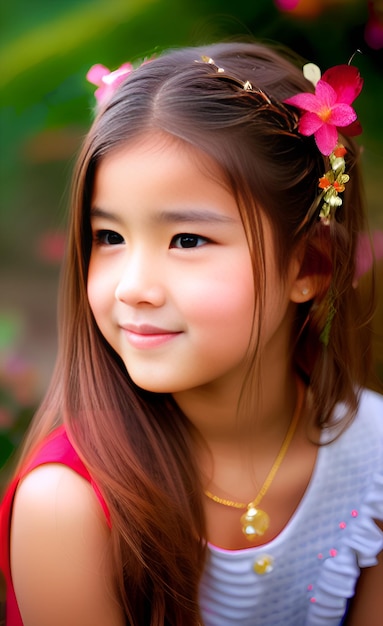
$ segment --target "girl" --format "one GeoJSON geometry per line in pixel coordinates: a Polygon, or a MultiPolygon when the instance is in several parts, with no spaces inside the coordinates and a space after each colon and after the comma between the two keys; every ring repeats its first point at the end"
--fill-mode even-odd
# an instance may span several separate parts
{"type": "Polygon", "coordinates": [[[59,355],[51,386],[35,421],[18,470],[3,502],[3,568],[8,584],[7,623],[11,626],[229,625],[256,626],[377,625],[383,609],[378,583],[382,576],[383,466],[383,398],[364,389],[369,361],[369,345],[354,279],[357,236],[364,227],[356,145],[345,136],[359,131],[352,102],[361,90],[362,81],[356,68],[342,65],[325,73],[314,89],[295,62],[272,48],[252,43],[228,44],[169,52],[133,71],[127,65],[113,75],[96,65],[100,109],[83,147],[76,172],[61,299],[59,355]]]}

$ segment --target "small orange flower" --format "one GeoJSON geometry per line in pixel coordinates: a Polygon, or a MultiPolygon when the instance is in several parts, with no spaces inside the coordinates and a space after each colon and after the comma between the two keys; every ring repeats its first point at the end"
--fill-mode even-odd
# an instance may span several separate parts
{"type": "Polygon", "coordinates": [[[345,190],[345,186],[337,181],[336,180],[333,184],[334,189],[339,193],[344,191],[345,190]]]}
{"type": "Polygon", "coordinates": [[[324,176],[319,179],[319,186],[320,188],[325,190],[329,188],[331,185],[331,183],[326,176],[324,176]]]}
{"type": "Polygon", "coordinates": [[[339,145],[339,146],[335,148],[334,153],[335,156],[338,157],[343,157],[346,153],[347,151],[345,147],[341,145],[339,145]]]}

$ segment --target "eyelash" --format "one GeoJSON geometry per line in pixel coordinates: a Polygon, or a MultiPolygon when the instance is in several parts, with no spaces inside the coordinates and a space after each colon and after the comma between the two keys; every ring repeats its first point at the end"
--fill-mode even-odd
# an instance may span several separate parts
{"type": "Polygon", "coordinates": [[[116,232],[111,230],[100,230],[95,232],[94,237],[94,241],[96,245],[100,245],[109,246],[122,244],[124,241],[123,237],[116,232]],[[117,241],[112,242],[108,238],[114,236],[117,241]]]}
{"type": "MultiPolygon", "coordinates": [[[[195,248],[210,242],[208,238],[196,234],[188,233],[180,233],[173,237],[170,243],[170,248],[186,249],[195,248]],[[177,245],[177,242],[182,243],[184,245],[177,245]],[[197,242],[202,242],[199,246],[197,242]]],[[[123,237],[118,233],[111,230],[104,229],[95,232],[94,237],[94,241],[97,245],[112,246],[124,243],[123,237]]]]}
{"type": "Polygon", "coordinates": [[[170,244],[170,248],[188,249],[189,248],[202,247],[199,245],[188,245],[188,243],[194,243],[198,240],[203,242],[202,246],[211,241],[207,238],[196,234],[188,233],[182,233],[175,235],[172,239],[170,244]],[[177,240],[181,241],[182,239],[185,245],[181,246],[176,245],[177,240]]]}

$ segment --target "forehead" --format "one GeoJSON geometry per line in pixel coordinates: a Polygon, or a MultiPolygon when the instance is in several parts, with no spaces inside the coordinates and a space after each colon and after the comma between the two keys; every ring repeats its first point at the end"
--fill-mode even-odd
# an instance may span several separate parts
{"type": "Polygon", "coordinates": [[[232,191],[227,183],[225,175],[220,166],[212,157],[200,149],[183,140],[158,130],[145,134],[116,148],[102,157],[97,165],[92,190],[92,201],[106,193],[110,195],[119,188],[124,186],[131,191],[140,195],[155,186],[157,192],[171,193],[176,197],[184,194],[188,189],[192,197],[199,191],[209,195],[220,187],[222,191],[233,196],[232,191]]]}

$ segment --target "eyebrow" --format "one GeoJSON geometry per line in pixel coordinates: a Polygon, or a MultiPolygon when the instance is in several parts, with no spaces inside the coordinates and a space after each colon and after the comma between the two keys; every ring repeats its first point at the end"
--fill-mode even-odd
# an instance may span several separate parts
{"type": "Polygon", "coordinates": [[[103,209],[96,207],[91,207],[90,212],[90,217],[93,218],[104,218],[112,221],[121,225],[122,221],[119,216],[112,212],[107,211],[103,209]]]}
{"type": "MultiPolygon", "coordinates": [[[[162,211],[155,215],[154,221],[160,223],[195,223],[199,222],[210,223],[233,223],[237,220],[233,217],[214,211],[207,209],[187,209],[183,210],[170,210],[162,211]]],[[[96,207],[92,207],[90,213],[90,217],[98,217],[108,219],[119,224],[123,221],[119,216],[112,212],[96,207]]]]}
{"type": "Polygon", "coordinates": [[[231,223],[235,221],[233,217],[214,211],[207,209],[187,209],[183,210],[172,210],[160,212],[158,216],[156,216],[156,221],[167,223],[180,222],[194,222],[231,223]]]}

